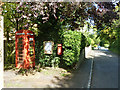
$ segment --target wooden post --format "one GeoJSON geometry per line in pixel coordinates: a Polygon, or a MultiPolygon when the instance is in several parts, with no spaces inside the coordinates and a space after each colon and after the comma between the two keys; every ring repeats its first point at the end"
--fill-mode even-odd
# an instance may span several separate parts
{"type": "Polygon", "coordinates": [[[3,62],[4,58],[4,53],[3,55],[4,47],[3,49],[4,45],[3,47],[4,42],[3,35],[3,16],[0,16],[0,89],[4,88],[3,87],[3,66],[4,60],[3,62]]]}

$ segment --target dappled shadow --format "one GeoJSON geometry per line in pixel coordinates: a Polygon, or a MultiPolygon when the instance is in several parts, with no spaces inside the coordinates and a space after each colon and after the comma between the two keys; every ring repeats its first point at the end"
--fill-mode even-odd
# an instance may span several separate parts
{"type": "MultiPolygon", "coordinates": [[[[91,56],[95,57],[92,59],[95,61],[94,64],[94,69],[97,69],[93,71],[93,74],[98,76],[94,76],[92,83],[92,88],[101,88],[99,87],[106,88],[117,88],[118,86],[118,76],[114,76],[117,75],[118,75],[118,68],[117,70],[118,66],[118,59],[116,54],[112,53],[108,50],[100,49],[102,50],[93,50],[93,54],[91,56]],[[102,85],[101,86],[97,85],[98,84],[102,85]],[[93,84],[96,83],[97,83],[97,84],[93,84]],[[96,71],[97,70],[99,71],[96,71]],[[103,81],[105,82],[102,82],[103,81]]],[[[55,76],[53,80],[51,80],[51,83],[54,85],[47,85],[47,87],[51,89],[52,88],[87,88],[87,87],[89,76],[91,65],[91,59],[93,58],[87,58],[80,66],[79,68],[71,72],[72,74],[69,76],[63,77],[65,78],[60,78],[56,76],[55,76]]]]}
{"type": "Polygon", "coordinates": [[[114,57],[112,58],[117,57],[119,58],[119,55],[116,54],[111,52],[111,51],[105,49],[101,49],[97,50],[98,49],[94,50],[95,54],[94,52],[93,55],[95,58],[100,57],[114,57]],[[96,54],[97,53],[99,54],[96,54]]]}
{"type": "Polygon", "coordinates": [[[87,58],[89,59],[85,59],[82,63],[78,68],[78,69],[72,71],[71,74],[72,75],[65,76],[62,78],[58,78],[60,77],[55,76],[53,80],[51,80],[52,85],[51,83],[51,85],[47,85],[48,88],[87,88],[88,81],[90,68],[91,66],[90,67],[91,63],[91,58],[87,58]]]}
{"type": "Polygon", "coordinates": [[[94,54],[93,52],[94,60],[93,58],[94,62],[93,77],[92,84],[92,88],[118,88],[118,60],[119,58],[117,57],[119,56],[113,53],[108,50],[101,49],[99,50],[94,50],[94,54]]]}

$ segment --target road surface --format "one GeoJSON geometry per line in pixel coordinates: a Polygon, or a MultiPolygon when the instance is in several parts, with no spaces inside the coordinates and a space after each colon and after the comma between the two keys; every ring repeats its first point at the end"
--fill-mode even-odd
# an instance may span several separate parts
{"type": "Polygon", "coordinates": [[[99,50],[94,50],[94,60],[93,58],[94,62],[93,75],[92,81],[91,88],[118,88],[118,61],[119,57],[115,54],[114,54],[111,52],[107,50],[103,49],[99,50]]]}
{"type": "Polygon", "coordinates": [[[89,87],[94,88],[118,88],[118,59],[119,59],[117,55],[104,48],[99,49],[101,50],[92,50],[91,54],[89,55],[93,57],[94,64],[93,65],[92,74],[92,78],[90,82],[89,78],[90,79],[89,75],[90,77],[91,64],[91,60],[92,60],[90,56],[73,74],[73,76],[69,81],[65,80],[64,79],[65,83],[61,82],[61,85],[60,83],[58,84],[62,86],[60,87],[75,88],[88,88],[88,84],[89,82],[91,86],[89,87]]]}

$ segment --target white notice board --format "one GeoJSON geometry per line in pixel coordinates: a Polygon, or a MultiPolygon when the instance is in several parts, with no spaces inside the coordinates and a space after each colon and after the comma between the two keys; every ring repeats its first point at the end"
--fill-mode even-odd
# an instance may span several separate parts
{"type": "Polygon", "coordinates": [[[53,48],[54,42],[52,41],[44,41],[43,45],[44,43],[44,53],[47,54],[52,54],[53,50],[53,48]]]}

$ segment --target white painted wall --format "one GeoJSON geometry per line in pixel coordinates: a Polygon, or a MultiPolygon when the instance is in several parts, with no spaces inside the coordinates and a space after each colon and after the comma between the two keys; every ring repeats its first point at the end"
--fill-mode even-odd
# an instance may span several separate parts
{"type": "Polygon", "coordinates": [[[3,16],[0,16],[0,89],[4,88],[3,87],[3,61],[4,63],[3,59],[4,61],[4,57],[3,54],[4,56],[3,51],[3,27],[4,29],[3,24],[3,16]]]}
{"type": "Polygon", "coordinates": [[[89,47],[85,47],[85,58],[88,58],[89,54],[90,54],[92,49],[91,44],[89,47]]]}

